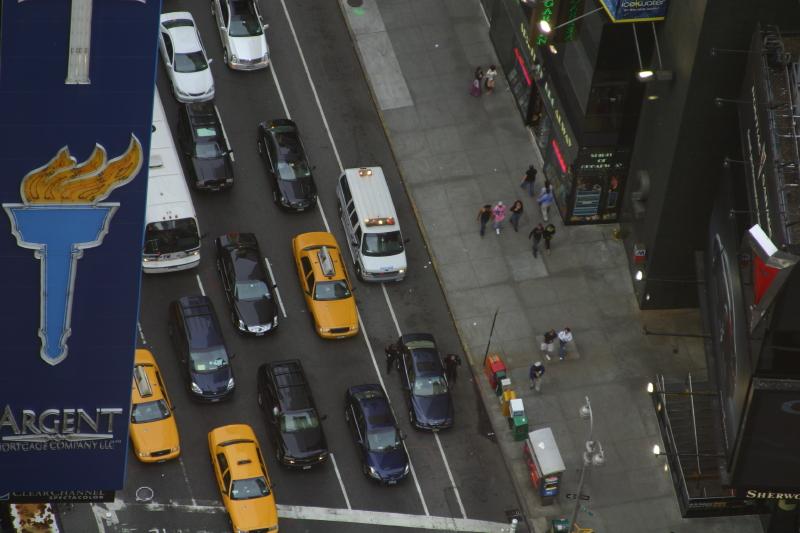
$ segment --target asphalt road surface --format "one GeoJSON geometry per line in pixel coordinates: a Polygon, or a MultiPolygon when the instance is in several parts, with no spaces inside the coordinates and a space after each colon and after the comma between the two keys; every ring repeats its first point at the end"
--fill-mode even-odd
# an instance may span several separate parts
{"type": "MultiPolygon", "coordinates": [[[[497,446],[485,437],[490,428],[465,364],[455,387],[456,427],[438,434],[415,432],[408,423],[408,411],[396,371],[386,376],[383,347],[404,332],[434,332],[442,353],[461,353],[459,341],[412,210],[337,3],[332,0],[261,0],[260,5],[267,24],[273,67],[257,72],[233,72],[223,64],[221,46],[208,1],[165,0],[163,11],[192,11],[209,55],[216,86],[216,102],[235,154],[235,185],[229,192],[193,194],[203,238],[200,268],[191,271],[143,277],[141,318],[142,342],[156,355],[174,403],[183,448],[180,460],[145,466],[129,455],[127,485],[114,504],[93,506],[95,529],[122,532],[227,531],[228,524],[209,462],[206,435],[214,427],[234,423],[251,424],[260,440],[274,486],[283,531],[344,532],[449,529],[499,531],[507,510],[519,507],[497,446]],[[383,285],[354,282],[362,329],[358,336],[340,341],[324,341],[314,333],[300,289],[291,254],[291,237],[302,232],[330,229],[341,244],[345,239],[336,213],[335,182],[343,167],[383,166],[407,243],[409,267],[405,282],[383,285]],[[323,425],[334,460],[305,473],[279,468],[256,402],[255,370],[262,362],[297,357],[303,361],[320,413],[328,416],[323,425]],[[204,293],[214,302],[229,349],[235,353],[236,390],[232,400],[213,405],[200,405],[190,400],[166,331],[168,302],[183,296],[204,293]],[[272,268],[286,314],[275,333],[259,338],[240,337],[227,319],[228,309],[215,268],[213,238],[230,231],[255,232],[272,268]],[[363,476],[356,450],[344,421],[344,392],[348,385],[383,382],[403,430],[413,467],[412,474],[397,487],[380,487],[363,476]],[[256,149],[256,128],[259,121],[290,116],[298,125],[316,175],[320,205],[304,214],[283,214],[272,202],[265,170],[256,149]],[[152,502],[135,502],[138,487],[152,488],[152,502]]],[[[177,110],[163,67],[159,66],[158,86],[174,135],[177,110]]],[[[343,252],[353,280],[350,256],[343,252]]]]}

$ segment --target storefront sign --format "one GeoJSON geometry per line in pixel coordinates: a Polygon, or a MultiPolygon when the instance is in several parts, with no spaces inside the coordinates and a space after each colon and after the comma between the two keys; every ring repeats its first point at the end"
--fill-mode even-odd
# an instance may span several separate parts
{"type": "Polygon", "coordinates": [[[600,3],[605,10],[612,21],[616,23],[628,22],[659,21],[664,20],[666,15],[669,4],[669,0],[600,0],[600,3]]]}
{"type": "Polygon", "coordinates": [[[574,135],[565,115],[562,111],[561,104],[549,77],[545,75],[540,87],[540,92],[543,100],[556,127],[555,130],[562,142],[565,154],[569,164],[573,160],[577,154],[577,147],[574,135]]]}
{"type": "Polygon", "coordinates": [[[585,2],[582,0],[569,0],[565,18],[566,17],[565,26],[559,30],[561,32],[558,41],[569,42],[576,40],[578,27],[581,21],[581,20],[575,20],[582,15],[585,2]]]}
{"type": "Polygon", "coordinates": [[[800,500],[800,492],[761,491],[759,490],[750,489],[745,491],[745,498],[750,499],[761,499],[770,500],[774,499],[791,500],[800,500]]]}

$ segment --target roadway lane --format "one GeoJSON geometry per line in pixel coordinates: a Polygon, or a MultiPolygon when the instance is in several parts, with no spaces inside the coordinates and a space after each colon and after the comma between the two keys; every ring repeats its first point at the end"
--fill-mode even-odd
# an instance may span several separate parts
{"type": "MultiPolygon", "coordinates": [[[[213,63],[218,106],[236,156],[236,184],[230,192],[193,195],[204,237],[201,266],[195,271],[144,277],[141,320],[144,336],[158,358],[175,404],[183,450],[182,460],[160,465],[143,465],[131,457],[127,489],[120,495],[125,502],[135,501],[134,490],[143,485],[154,487],[156,503],[218,501],[204,436],[212,427],[241,421],[253,426],[263,446],[279,504],[345,508],[347,503],[332,464],[310,472],[293,472],[277,467],[255,399],[255,370],[263,361],[292,357],[302,358],[321,412],[329,416],[323,423],[352,508],[420,514],[460,517],[462,504],[469,518],[503,520],[502,510],[517,506],[496,447],[482,436],[486,428],[485,415],[462,366],[462,378],[456,386],[457,422],[454,430],[439,435],[463,503],[458,501],[434,436],[411,430],[397,375],[385,380],[401,425],[409,435],[407,442],[425,500],[424,506],[412,478],[396,488],[379,488],[364,477],[342,415],[343,390],[350,384],[378,381],[372,354],[383,372],[383,346],[397,337],[398,331],[433,330],[444,353],[459,350],[459,342],[400,179],[341,16],[335,2],[294,1],[288,7],[338,151],[334,151],[303,68],[281,1],[260,4],[268,24],[275,72],[236,73],[223,66],[221,46],[207,5],[180,0],[166,5],[166,10],[192,10],[213,63]],[[290,253],[290,238],[297,233],[324,229],[319,211],[298,215],[282,214],[273,204],[264,169],[255,148],[256,122],[286,115],[282,99],[299,126],[315,170],[322,208],[338,241],[344,238],[335,211],[334,190],[340,159],[344,165],[381,164],[388,177],[405,235],[411,239],[408,249],[410,275],[405,282],[385,287],[356,283],[356,297],[369,339],[369,349],[364,335],[338,342],[321,341],[312,331],[290,253]],[[233,363],[238,386],[233,401],[207,407],[190,402],[166,333],[167,304],[177,297],[201,292],[197,278],[215,304],[230,349],[238,355],[233,363]],[[227,231],[254,231],[272,265],[288,316],[273,335],[263,338],[239,337],[227,319],[227,308],[214,267],[213,238],[227,231]]],[[[177,110],[161,68],[158,79],[169,122],[174,126],[177,110]]],[[[136,523],[136,512],[128,523],[136,523]]]]}

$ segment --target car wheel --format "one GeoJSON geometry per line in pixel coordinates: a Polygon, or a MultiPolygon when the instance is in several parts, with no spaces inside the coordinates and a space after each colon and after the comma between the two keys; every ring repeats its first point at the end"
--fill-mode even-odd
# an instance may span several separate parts
{"type": "Polygon", "coordinates": [[[230,313],[230,316],[232,324],[237,331],[239,331],[238,325],[238,321],[234,312],[232,310],[230,313]]]}
{"type": "Polygon", "coordinates": [[[228,60],[228,53],[227,49],[224,49],[223,52],[223,62],[225,65],[229,65],[228,60]]]}
{"type": "Polygon", "coordinates": [[[272,191],[273,201],[277,206],[278,203],[277,192],[274,188],[272,191]]]}
{"type": "Polygon", "coordinates": [[[414,425],[415,427],[415,418],[414,413],[412,408],[409,408],[409,420],[413,427],[414,425]]]}
{"type": "Polygon", "coordinates": [[[337,209],[339,217],[341,217],[342,213],[342,207],[339,199],[337,197],[337,209]]]}
{"type": "Polygon", "coordinates": [[[261,392],[258,392],[257,397],[257,402],[260,407],[263,407],[263,397],[261,392]]]}
{"type": "Polygon", "coordinates": [[[360,263],[355,263],[355,272],[356,276],[359,281],[364,281],[361,268],[360,263]]]}
{"type": "Polygon", "coordinates": [[[349,423],[350,422],[350,418],[349,409],[346,408],[344,413],[345,421],[349,423]]]}

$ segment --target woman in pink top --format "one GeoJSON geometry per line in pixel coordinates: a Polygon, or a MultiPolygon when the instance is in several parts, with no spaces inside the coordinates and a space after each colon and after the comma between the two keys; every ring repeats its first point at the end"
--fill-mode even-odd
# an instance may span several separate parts
{"type": "Polygon", "coordinates": [[[493,220],[493,227],[498,235],[500,234],[500,230],[502,223],[505,218],[506,214],[506,207],[502,201],[498,201],[492,210],[493,220]]]}

